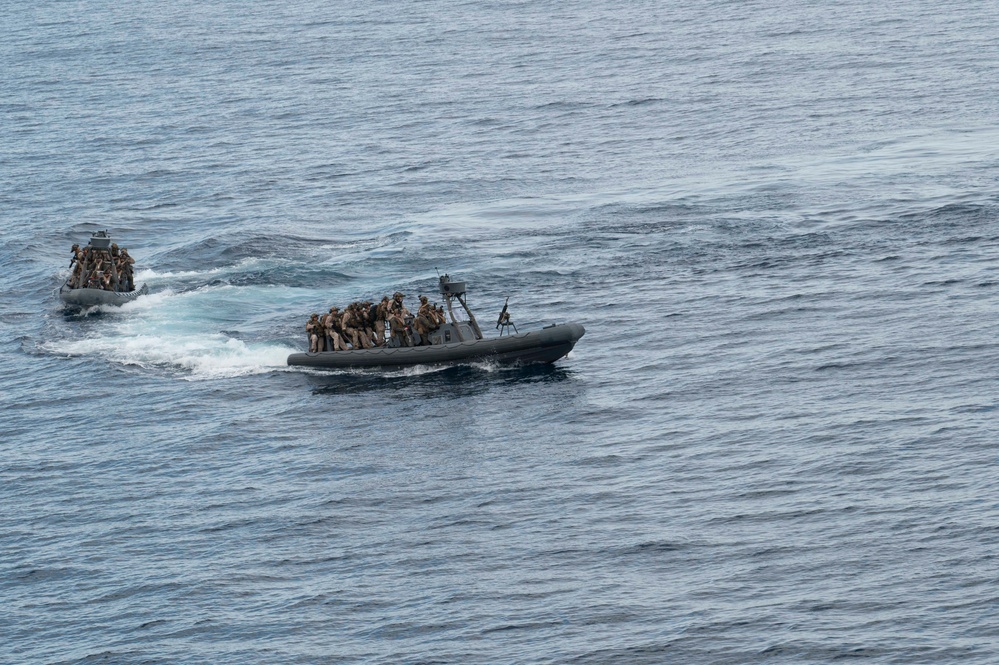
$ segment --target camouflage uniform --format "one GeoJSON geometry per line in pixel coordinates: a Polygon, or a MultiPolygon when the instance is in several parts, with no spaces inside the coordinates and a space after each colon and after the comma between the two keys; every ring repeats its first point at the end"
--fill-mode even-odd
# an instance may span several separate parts
{"type": "Polygon", "coordinates": [[[363,324],[358,315],[358,303],[353,303],[347,307],[341,319],[341,326],[343,333],[350,342],[353,349],[370,348],[370,340],[366,339],[363,330],[363,324]]]}
{"type": "Polygon", "coordinates": [[[344,340],[351,345],[352,350],[359,348],[356,336],[356,332],[353,327],[352,318],[351,305],[348,305],[341,314],[340,321],[340,330],[344,340]]]}
{"type": "Polygon", "coordinates": [[[366,343],[364,348],[372,348],[377,346],[374,323],[375,319],[374,309],[371,301],[364,301],[359,306],[357,311],[361,332],[366,343]]]}
{"type": "Polygon", "coordinates": [[[305,327],[309,341],[309,352],[319,352],[321,328],[319,321],[318,314],[314,313],[310,318],[305,327]]]}
{"type": "Polygon", "coordinates": [[[77,288],[82,286],[83,265],[85,260],[85,256],[78,244],[74,244],[71,249],[72,255],[69,266],[72,270],[71,276],[69,280],[69,284],[71,288],[77,288]]]}
{"type": "Polygon", "coordinates": [[[405,306],[403,302],[405,295],[397,291],[393,296],[393,301],[391,304],[393,308],[400,309],[401,307],[401,315],[404,321],[411,314],[405,306]]]}
{"type": "Polygon", "coordinates": [[[375,348],[375,339],[373,327],[373,322],[369,321],[370,307],[370,302],[360,302],[355,309],[355,318],[360,340],[364,348],[375,348]]]}
{"type": "Polygon", "coordinates": [[[134,291],[134,272],[133,267],[135,260],[128,253],[127,249],[123,248],[120,250],[121,282],[124,290],[130,291],[134,291]]]}
{"type": "Polygon", "coordinates": [[[404,316],[405,308],[401,304],[393,303],[388,320],[391,330],[392,337],[398,341],[398,347],[411,346],[411,340],[407,330],[404,316]]]}
{"type": "Polygon", "coordinates": [[[436,328],[434,315],[432,314],[433,310],[426,296],[420,296],[421,305],[414,321],[413,327],[420,337],[420,345],[429,344],[429,332],[436,328]]]}
{"type": "Polygon", "coordinates": [[[385,338],[386,322],[389,316],[390,299],[386,294],[376,308],[374,325],[376,342],[377,346],[383,346],[386,340],[385,338]]]}
{"type": "Polygon", "coordinates": [[[339,333],[339,313],[337,307],[331,307],[328,314],[321,320],[325,331],[326,343],[326,351],[342,351],[347,349],[339,333]]]}

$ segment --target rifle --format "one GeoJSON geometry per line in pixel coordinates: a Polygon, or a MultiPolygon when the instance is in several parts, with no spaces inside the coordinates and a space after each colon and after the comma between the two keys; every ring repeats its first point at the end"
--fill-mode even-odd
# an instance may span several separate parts
{"type": "Polygon", "coordinates": [[[507,296],[505,303],[499,316],[496,325],[496,329],[499,329],[501,325],[503,325],[507,317],[509,296],[507,296]]]}

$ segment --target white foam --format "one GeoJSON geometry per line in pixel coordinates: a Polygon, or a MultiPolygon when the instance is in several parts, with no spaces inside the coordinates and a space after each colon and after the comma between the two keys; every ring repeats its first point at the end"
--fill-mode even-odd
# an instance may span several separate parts
{"type": "Polygon", "coordinates": [[[290,266],[289,260],[273,258],[247,257],[233,264],[201,270],[158,271],[151,268],[144,268],[137,271],[134,278],[137,283],[144,282],[155,284],[168,280],[201,278],[208,279],[215,279],[221,275],[238,274],[290,266]]]}
{"type": "Polygon", "coordinates": [[[295,367],[294,371],[321,376],[375,376],[387,379],[405,378],[416,377],[440,372],[450,368],[444,365],[415,365],[396,368],[371,367],[367,368],[352,367],[344,368],[323,368],[295,367]]]}
{"type": "Polygon", "coordinates": [[[493,361],[487,360],[482,360],[470,363],[470,366],[487,373],[493,373],[502,369],[502,366],[493,361]]]}
{"type": "Polygon", "coordinates": [[[234,377],[286,369],[286,356],[298,350],[280,342],[248,341],[218,331],[227,327],[244,329],[245,317],[261,299],[258,287],[236,287],[220,285],[179,292],[168,289],[145,295],[120,307],[102,306],[89,310],[109,313],[107,318],[96,321],[86,337],[48,342],[41,347],[52,353],[74,356],[93,356],[121,364],[172,371],[182,378],[200,380],[234,377]]]}
{"type": "Polygon", "coordinates": [[[210,379],[227,378],[269,372],[286,368],[286,357],[297,350],[284,345],[271,343],[249,343],[222,334],[173,336],[153,334],[126,337],[120,336],[105,336],[49,343],[42,346],[50,352],[74,356],[98,356],[114,362],[141,367],[181,370],[187,379],[210,379]]]}
{"type": "Polygon", "coordinates": [[[169,271],[159,272],[153,269],[146,268],[136,271],[134,279],[136,283],[145,282],[157,282],[163,280],[175,278],[189,278],[217,274],[224,270],[221,268],[216,268],[203,271],[169,271]]]}
{"type": "Polygon", "coordinates": [[[400,368],[391,372],[390,376],[401,377],[414,377],[437,373],[448,369],[448,366],[434,365],[415,365],[400,368]]]}

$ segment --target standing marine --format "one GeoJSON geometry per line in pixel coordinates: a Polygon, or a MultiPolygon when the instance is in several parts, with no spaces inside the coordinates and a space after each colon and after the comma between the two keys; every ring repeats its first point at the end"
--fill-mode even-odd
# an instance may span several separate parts
{"type": "Polygon", "coordinates": [[[408,346],[412,345],[410,337],[407,328],[405,313],[409,314],[400,302],[394,300],[390,309],[388,321],[390,328],[392,338],[396,340],[399,347],[408,346]]]}
{"type": "Polygon", "coordinates": [[[391,301],[386,294],[375,308],[375,317],[374,326],[377,346],[383,346],[386,341],[385,335],[386,325],[390,312],[390,305],[391,301]]]}
{"type": "Polygon", "coordinates": [[[419,297],[421,304],[413,323],[414,329],[420,338],[419,345],[429,344],[429,333],[436,328],[436,318],[433,313],[434,310],[430,304],[427,296],[421,295],[419,297]]]}
{"type": "Polygon", "coordinates": [[[134,266],[135,260],[129,254],[126,248],[120,249],[120,257],[119,261],[121,274],[124,290],[129,291],[134,291],[134,266]]]}

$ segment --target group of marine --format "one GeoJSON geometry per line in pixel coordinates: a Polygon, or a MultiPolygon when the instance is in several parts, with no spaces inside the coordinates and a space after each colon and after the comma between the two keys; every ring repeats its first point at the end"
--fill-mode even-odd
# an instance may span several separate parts
{"type": "Polygon", "coordinates": [[[341,310],[337,306],[330,307],[329,312],[321,317],[318,313],[313,313],[306,325],[310,352],[341,351],[352,349],[366,349],[385,346],[409,346],[429,344],[429,334],[446,322],[443,306],[431,304],[426,296],[419,296],[421,305],[414,317],[403,303],[404,293],[396,292],[391,299],[386,294],[377,305],[370,301],[359,301],[352,303],[341,310]]]}
{"type": "Polygon", "coordinates": [[[125,248],[119,249],[117,244],[112,243],[108,249],[98,249],[88,245],[82,248],[76,243],[71,246],[72,255],[70,265],[72,272],[69,282],[70,288],[87,288],[111,291],[129,292],[134,290],[134,260],[125,248]]]}

